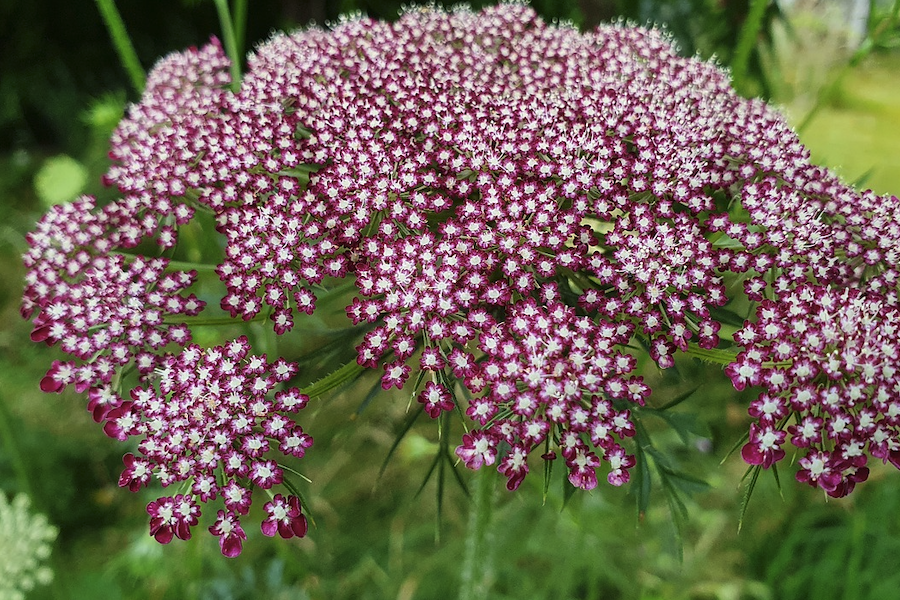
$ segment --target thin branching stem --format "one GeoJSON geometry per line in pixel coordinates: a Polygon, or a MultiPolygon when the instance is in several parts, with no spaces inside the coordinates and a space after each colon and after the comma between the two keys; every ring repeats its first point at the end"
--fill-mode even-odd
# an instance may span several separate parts
{"type": "Polygon", "coordinates": [[[237,56],[243,56],[245,52],[246,36],[246,28],[248,9],[248,0],[234,0],[233,8],[232,12],[234,20],[234,28],[236,51],[237,56]]]}
{"type": "Polygon", "coordinates": [[[473,479],[473,498],[468,531],[466,538],[462,567],[459,600],[483,600],[489,597],[490,587],[489,582],[491,574],[491,525],[493,513],[495,475],[490,469],[483,467],[476,472],[473,479]]]}
{"type": "Polygon", "coordinates": [[[236,92],[240,89],[241,81],[241,54],[238,45],[238,39],[227,0],[214,0],[216,7],[224,40],[225,49],[231,63],[232,91],[236,92]]]}
{"type": "Polygon", "coordinates": [[[729,364],[735,361],[737,357],[737,353],[728,350],[712,349],[704,349],[695,344],[689,344],[687,352],[688,355],[699,359],[718,364],[725,365],[729,364]]]}
{"type": "Polygon", "coordinates": [[[99,11],[109,33],[116,51],[131,81],[132,86],[139,97],[143,92],[146,78],[146,74],[139,60],[131,40],[125,28],[124,23],[116,6],[114,0],[95,0],[99,11]]]}
{"type": "Polygon", "coordinates": [[[735,88],[743,94],[747,93],[746,79],[751,53],[756,44],[769,0],[751,0],[748,14],[740,31],[737,45],[731,61],[732,80],[735,88]]]}

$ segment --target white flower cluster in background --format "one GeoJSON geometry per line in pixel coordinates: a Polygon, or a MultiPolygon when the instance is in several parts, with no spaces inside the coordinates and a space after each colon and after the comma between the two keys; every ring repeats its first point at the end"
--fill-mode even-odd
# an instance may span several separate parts
{"type": "Polygon", "coordinates": [[[44,515],[34,513],[31,509],[29,497],[20,493],[10,503],[4,494],[0,493],[0,573],[0,600],[21,600],[25,598],[25,594],[38,585],[45,585],[52,581],[53,571],[44,564],[51,553],[52,545],[58,534],[57,528],[51,525],[44,515]]]}

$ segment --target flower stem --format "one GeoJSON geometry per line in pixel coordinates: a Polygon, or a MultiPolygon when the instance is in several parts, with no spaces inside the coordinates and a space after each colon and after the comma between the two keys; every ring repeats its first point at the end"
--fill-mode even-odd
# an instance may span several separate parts
{"type": "Polygon", "coordinates": [[[99,11],[109,33],[115,48],[136,92],[140,96],[143,91],[146,75],[141,65],[131,40],[127,33],[124,23],[116,6],[114,0],[95,0],[99,11]]]}
{"type": "Polygon", "coordinates": [[[468,533],[465,542],[464,557],[462,567],[459,600],[479,600],[489,598],[490,581],[492,574],[491,527],[494,499],[494,490],[495,474],[489,469],[483,467],[476,472],[473,478],[473,501],[468,533]]]}
{"type": "Polygon", "coordinates": [[[355,360],[352,360],[335,371],[301,389],[301,393],[311,397],[320,396],[325,393],[352,381],[357,378],[364,368],[358,364],[355,360]]]}
{"type": "Polygon", "coordinates": [[[234,0],[233,10],[234,20],[234,29],[236,41],[236,52],[239,56],[243,56],[245,51],[246,33],[246,26],[248,10],[248,0],[234,0]]]}
{"type": "Polygon", "coordinates": [[[219,266],[218,264],[200,263],[184,261],[169,260],[166,266],[167,270],[171,270],[172,269],[182,271],[187,271],[192,270],[200,272],[203,271],[215,271],[219,266]]]}
{"type": "Polygon", "coordinates": [[[249,319],[245,320],[228,316],[222,317],[204,317],[198,316],[194,317],[188,316],[175,316],[162,320],[166,324],[183,324],[191,326],[223,326],[264,321],[269,318],[269,314],[261,312],[249,319]]]}
{"type": "Polygon", "coordinates": [[[737,353],[728,350],[714,349],[707,349],[701,348],[695,344],[689,344],[687,352],[688,355],[699,359],[718,364],[727,365],[735,361],[737,357],[737,353]]]}
{"type": "Polygon", "coordinates": [[[743,94],[747,93],[745,82],[751,53],[756,43],[769,0],[751,0],[749,11],[739,34],[738,42],[731,60],[732,81],[735,88],[743,94]]]}
{"type": "MultiPolygon", "coordinates": [[[[214,0],[218,14],[224,40],[225,48],[231,63],[232,91],[236,92],[240,89],[241,79],[241,54],[238,45],[236,32],[227,0],[214,0]]],[[[244,7],[244,13],[246,13],[246,7],[244,7]]]]}
{"type": "MultiPolygon", "coordinates": [[[[166,269],[184,271],[192,270],[199,271],[215,271],[219,266],[218,264],[202,263],[184,261],[172,260],[167,259],[166,269]]],[[[116,255],[125,257],[126,262],[133,261],[139,258],[149,258],[144,256],[118,251],[111,251],[109,255],[116,255]]]]}

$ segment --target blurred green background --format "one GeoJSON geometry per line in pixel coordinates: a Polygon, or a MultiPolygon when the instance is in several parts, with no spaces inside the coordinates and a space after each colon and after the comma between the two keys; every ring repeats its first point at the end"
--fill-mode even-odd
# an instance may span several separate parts
{"type": "MultiPolygon", "coordinates": [[[[457,597],[468,535],[470,503],[456,487],[447,487],[438,533],[434,480],[417,494],[429,464],[437,431],[423,420],[407,437],[382,477],[377,474],[404,419],[407,398],[378,397],[364,412],[356,411],[371,382],[363,382],[334,400],[313,402],[300,420],[317,438],[302,468],[314,480],[306,487],[317,526],[305,540],[270,541],[247,519],[248,541],[240,558],[224,560],[214,539],[199,527],[193,540],[161,547],[147,535],[145,504],[160,494],[158,489],[132,494],[116,487],[124,447],[103,435],[76,394],[42,395],[37,384],[56,352],[28,341],[30,326],[18,316],[25,235],[48,205],[82,194],[108,195],[98,181],[106,166],[106,139],[134,96],[94,5],[90,0],[0,1],[0,281],[0,493],[25,492],[61,531],[51,560],[57,579],[29,598],[189,598],[440,599],[457,597]]],[[[737,529],[744,465],[737,456],[718,464],[747,427],[746,403],[714,368],[687,362],[679,366],[688,379],[711,381],[678,408],[685,414],[701,416],[685,441],[661,423],[653,440],[690,472],[703,474],[711,485],[688,500],[688,520],[680,540],[663,496],[656,493],[646,514],[637,516],[632,490],[603,487],[565,499],[561,480],[542,505],[540,474],[531,475],[518,493],[508,494],[498,476],[468,482],[492,486],[493,520],[476,575],[485,597],[569,599],[899,599],[900,477],[889,468],[874,467],[871,479],[846,500],[827,502],[821,494],[788,481],[780,493],[770,476],[761,478],[739,535],[737,529]]],[[[882,193],[900,194],[900,54],[893,2],[795,0],[766,4],[759,33],[752,37],[742,92],[765,97],[783,109],[818,162],[832,167],[847,180],[882,193]]],[[[685,53],[731,63],[753,2],[746,0],[534,0],[533,5],[546,19],[567,19],[585,28],[621,15],[637,23],[664,23],[685,53]]],[[[166,52],[204,43],[218,29],[214,5],[208,0],[119,0],[120,9],[145,69],[166,52]]],[[[394,19],[401,3],[390,0],[252,0],[247,31],[248,47],[274,30],[329,20],[351,10],[394,19]]],[[[669,382],[670,374],[649,373],[661,390],[669,382]]]]}

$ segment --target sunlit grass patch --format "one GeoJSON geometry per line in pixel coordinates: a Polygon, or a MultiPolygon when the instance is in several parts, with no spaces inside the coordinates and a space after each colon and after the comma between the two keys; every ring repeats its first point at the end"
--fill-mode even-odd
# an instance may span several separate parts
{"type": "MultiPolygon", "coordinates": [[[[832,167],[846,180],[853,182],[871,171],[863,185],[879,193],[898,193],[900,189],[900,142],[897,135],[900,130],[900,55],[883,55],[874,57],[847,74],[838,92],[829,106],[823,107],[801,134],[801,139],[810,150],[814,161],[832,167]]],[[[804,114],[793,106],[788,106],[788,114],[797,123],[804,114]]]]}

